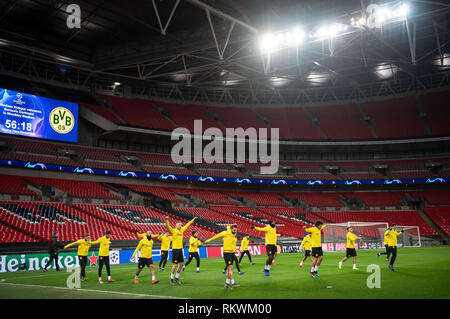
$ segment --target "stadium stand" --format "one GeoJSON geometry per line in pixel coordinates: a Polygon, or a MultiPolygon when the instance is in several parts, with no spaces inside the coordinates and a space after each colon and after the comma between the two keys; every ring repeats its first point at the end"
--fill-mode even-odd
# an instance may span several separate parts
{"type": "Polygon", "coordinates": [[[450,236],[450,206],[435,206],[431,207],[424,207],[424,211],[441,230],[444,231],[447,236],[450,236]]]}
{"type": "Polygon", "coordinates": [[[423,124],[419,119],[419,112],[415,97],[409,96],[410,97],[388,99],[388,100],[368,102],[361,104],[367,115],[371,117],[373,126],[379,138],[392,138],[409,137],[426,136],[425,128],[423,124]]]}
{"type": "Polygon", "coordinates": [[[281,138],[292,140],[298,139],[301,140],[315,140],[324,139],[324,137],[313,123],[309,119],[304,109],[300,107],[284,108],[264,108],[260,107],[255,109],[270,122],[272,127],[279,128],[281,138]]]}
{"type": "Polygon", "coordinates": [[[419,96],[419,99],[423,107],[424,112],[428,117],[428,121],[432,135],[440,135],[449,134],[450,128],[448,118],[449,120],[449,109],[446,103],[441,102],[450,100],[450,91],[445,91],[443,92],[437,92],[424,94],[419,96]]]}
{"type": "Polygon", "coordinates": [[[325,132],[329,139],[346,140],[358,138],[359,139],[369,139],[373,138],[371,133],[367,124],[363,122],[362,116],[356,104],[347,104],[343,105],[323,106],[311,107],[307,107],[308,111],[316,117],[320,121],[320,126],[325,132]]]}

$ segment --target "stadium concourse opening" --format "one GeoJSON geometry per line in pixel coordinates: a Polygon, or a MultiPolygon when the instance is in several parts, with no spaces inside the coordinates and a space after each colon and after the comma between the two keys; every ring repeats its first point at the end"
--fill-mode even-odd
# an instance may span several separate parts
{"type": "Polygon", "coordinates": [[[450,233],[450,41],[450,6],[438,1],[283,0],[274,2],[258,0],[234,1],[185,0],[155,1],[16,1],[1,3],[0,30],[0,299],[158,299],[157,308],[168,301],[167,314],[224,315],[235,311],[274,316],[290,301],[310,300],[304,307],[316,308],[311,299],[415,299],[449,299],[450,233]],[[201,299],[204,304],[183,299],[201,299]]]}

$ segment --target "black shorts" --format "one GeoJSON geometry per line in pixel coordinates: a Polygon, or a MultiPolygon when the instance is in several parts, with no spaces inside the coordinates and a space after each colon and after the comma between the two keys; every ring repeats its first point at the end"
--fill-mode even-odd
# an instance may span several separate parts
{"type": "Polygon", "coordinates": [[[223,253],[224,260],[226,264],[226,266],[232,265],[234,261],[235,257],[235,254],[233,253],[223,253]]]}
{"type": "Polygon", "coordinates": [[[323,254],[322,247],[313,247],[311,252],[313,257],[317,258],[318,257],[323,256],[323,254]]]}
{"type": "Polygon", "coordinates": [[[305,250],[305,257],[307,257],[311,256],[311,250],[305,250]]]}
{"type": "Polygon", "coordinates": [[[346,256],[347,258],[352,257],[356,257],[357,255],[356,249],[354,248],[346,248],[346,256]]]}
{"type": "Polygon", "coordinates": [[[277,251],[277,246],[275,245],[266,245],[266,251],[268,256],[275,254],[277,251]]]}
{"type": "Polygon", "coordinates": [[[149,267],[149,266],[153,264],[152,258],[146,258],[140,257],[138,263],[138,268],[141,269],[145,266],[149,267]]]}
{"type": "Polygon", "coordinates": [[[184,260],[183,250],[181,249],[173,249],[172,252],[172,262],[175,264],[182,263],[184,260]]]}
{"type": "Polygon", "coordinates": [[[189,252],[189,259],[195,258],[197,259],[201,258],[199,256],[199,253],[197,252],[189,252]]]}

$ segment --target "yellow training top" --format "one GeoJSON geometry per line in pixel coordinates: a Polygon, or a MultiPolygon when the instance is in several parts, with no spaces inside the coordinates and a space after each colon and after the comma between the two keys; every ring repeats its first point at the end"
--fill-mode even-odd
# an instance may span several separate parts
{"type": "Polygon", "coordinates": [[[68,248],[75,245],[78,245],[78,256],[87,256],[88,254],[89,249],[92,244],[92,242],[84,239],[81,239],[77,241],[66,245],[64,248],[68,248]]]}
{"type": "Polygon", "coordinates": [[[189,246],[189,252],[193,253],[198,251],[198,246],[202,246],[204,244],[201,241],[196,238],[192,236],[190,237],[189,246]]]}
{"type": "Polygon", "coordinates": [[[236,235],[233,234],[229,226],[228,226],[226,231],[224,231],[220,233],[205,241],[205,243],[208,243],[214,240],[219,238],[223,238],[223,252],[226,253],[235,253],[236,249],[236,244],[237,240],[236,235]]]}
{"type": "Polygon", "coordinates": [[[269,225],[267,225],[267,226],[263,228],[261,227],[254,227],[255,230],[265,232],[265,245],[276,245],[277,241],[278,234],[276,234],[276,227],[272,227],[269,225]]]}
{"type": "Polygon", "coordinates": [[[389,229],[385,231],[384,236],[384,244],[390,246],[390,232],[391,230],[389,229]]]}
{"type": "Polygon", "coordinates": [[[245,251],[248,250],[249,241],[250,240],[246,238],[248,237],[244,237],[241,242],[241,251],[245,251]]]}
{"type": "Polygon", "coordinates": [[[355,242],[358,237],[358,236],[350,232],[348,232],[346,236],[347,238],[347,244],[346,248],[355,248],[355,242]]]}
{"type": "Polygon", "coordinates": [[[152,258],[152,254],[153,240],[150,240],[146,237],[139,242],[139,243],[137,247],[132,256],[133,259],[138,251],[140,250],[141,251],[140,258],[152,258]]]}
{"type": "Polygon", "coordinates": [[[161,250],[164,251],[168,251],[170,249],[170,245],[172,241],[172,236],[160,235],[159,237],[158,235],[158,240],[162,241],[161,242],[161,250]]]}
{"type": "Polygon", "coordinates": [[[311,250],[312,246],[312,240],[310,236],[305,236],[303,239],[299,249],[300,251],[304,245],[305,248],[305,252],[307,250],[311,250]]]}
{"type": "Polygon", "coordinates": [[[403,232],[398,232],[392,229],[389,234],[389,246],[394,247],[398,246],[397,245],[397,237],[401,235],[402,233],[403,232]]]}
{"type": "Polygon", "coordinates": [[[194,218],[179,230],[175,228],[172,228],[169,223],[167,219],[166,221],[166,225],[169,231],[172,235],[173,236],[172,241],[172,249],[182,249],[183,247],[183,234],[186,229],[194,222],[195,218],[194,218]]]}
{"type": "Polygon", "coordinates": [[[314,227],[307,228],[304,230],[308,233],[311,233],[312,246],[313,248],[317,248],[322,247],[321,242],[321,230],[327,225],[323,225],[320,229],[314,226],[314,227]]]}
{"type": "Polygon", "coordinates": [[[106,236],[102,236],[104,237],[101,237],[95,241],[91,242],[92,245],[96,244],[100,244],[99,251],[99,256],[104,257],[109,256],[109,249],[111,242],[110,238],[107,238],[106,236]]]}

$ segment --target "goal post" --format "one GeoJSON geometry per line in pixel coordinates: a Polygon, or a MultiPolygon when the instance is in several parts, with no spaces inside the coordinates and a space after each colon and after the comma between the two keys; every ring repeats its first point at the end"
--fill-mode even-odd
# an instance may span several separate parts
{"type": "Polygon", "coordinates": [[[397,241],[398,239],[398,246],[401,247],[422,247],[421,242],[420,231],[418,226],[405,226],[397,225],[397,231],[399,231],[404,230],[403,234],[399,235],[397,241]]]}
{"type": "Polygon", "coordinates": [[[357,249],[376,249],[383,248],[384,233],[388,227],[388,223],[384,222],[354,222],[350,221],[345,223],[340,223],[328,224],[323,230],[323,234],[322,241],[324,250],[328,251],[345,250],[347,241],[346,237],[347,231],[347,227],[352,227],[355,234],[363,238],[356,242],[357,249]]]}

